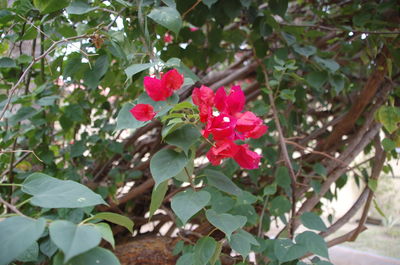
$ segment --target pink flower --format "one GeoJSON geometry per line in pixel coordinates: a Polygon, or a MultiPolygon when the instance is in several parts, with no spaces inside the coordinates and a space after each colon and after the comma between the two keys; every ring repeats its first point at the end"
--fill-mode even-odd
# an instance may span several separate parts
{"type": "Polygon", "coordinates": [[[245,96],[242,90],[241,90],[240,86],[233,86],[228,96],[226,93],[224,87],[220,87],[217,91],[215,96],[215,100],[214,100],[216,108],[221,112],[226,112],[232,115],[234,115],[237,113],[242,111],[244,107],[245,103],[245,96]]]}
{"type": "Polygon", "coordinates": [[[233,141],[227,140],[222,140],[216,142],[215,146],[211,147],[209,151],[208,151],[206,155],[208,159],[211,163],[213,165],[218,165],[220,164],[222,159],[230,157],[232,157],[236,154],[239,149],[239,146],[234,143],[233,141]]]}
{"type": "Polygon", "coordinates": [[[154,107],[148,104],[136,104],[130,111],[130,112],[137,120],[142,121],[147,121],[153,119],[156,114],[154,111],[154,107]]]}
{"type": "Polygon", "coordinates": [[[234,117],[224,113],[219,114],[221,115],[215,117],[215,116],[210,115],[207,122],[206,128],[203,133],[203,136],[207,138],[211,134],[212,134],[215,141],[224,140],[234,140],[235,138],[235,130],[236,120],[234,117]]]}
{"type": "Polygon", "coordinates": [[[243,133],[244,138],[253,138],[255,139],[261,137],[267,131],[268,127],[264,125],[262,120],[256,116],[253,112],[247,111],[244,113],[237,114],[238,119],[236,125],[236,130],[241,133],[243,133]]]}
{"type": "Polygon", "coordinates": [[[173,41],[173,36],[168,33],[165,33],[164,37],[163,39],[165,43],[172,43],[173,41]]]}
{"type": "Polygon", "coordinates": [[[191,27],[189,28],[191,32],[194,32],[199,30],[199,28],[195,27],[191,27]]]}
{"type": "Polygon", "coordinates": [[[212,114],[212,108],[214,100],[214,92],[210,88],[203,85],[199,88],[195,87],[192,93],[192,99],[194,104],[198,106],[199,106],[200,117],[200,121],[204,123],[205,122],[207,121],[208,116],[212,114]]]}
{"type": "Polygon", "coordinates": [[[183,83],[183,75],[179,74],[179,72],[175,69],[173,69],[164,74],[160,80],[155,77],[146,76],[144,79],[144,86],[146,91],[150,98],[156,101],[164,101],[173,94],[173,91],[179,89],[183,83]]]}
{"type": "Polygon", "coordinates": [[[238,146],[238,150],[234,156],[234,159],[242,168],[247,169],[255,169],[259,167],[259,163],[261,158],[262,157],[255,152],[249,149],[247,144],[245,144],[243,145],[238,146]]]}

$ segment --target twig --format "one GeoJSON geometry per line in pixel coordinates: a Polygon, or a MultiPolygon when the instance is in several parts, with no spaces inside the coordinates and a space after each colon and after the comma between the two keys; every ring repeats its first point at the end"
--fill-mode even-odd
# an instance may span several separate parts
{"type": "MultiPolygon", "coordinates": [[[[35,154],[35,152],[31,150],[0,150],[0,153],[17,153],[17,152],[32,153],[40,162],[44,162],[35,154]]],[[[20,162],[19,160],[18,162],[20,162]]]]}
{"type": "Polygon", "coordinates": [[[183,13],[182,18],[183,19],[184,19],[186,15],[194,9],[201,1],[202,0],[197,0],[196,3],[195,3],[187,10],[183,13]]]}
{"type": "MultiPolygon", "coordinates": [[[[291,198],[292,202],[292,209],[291,218],[289,223],[290,227],[290,236],[294,234],[294,228],[292,224],[296,215],[296,197],[295,193],[296,189],[296,175],[293,169],[288,153],[282,128],[277,113],[277,111],[272,93],[269,93],[268,94],[270,103],[273,114],[273,116],[278,132],[279,141],[282,153],[283,158],[288,169],[292,181],[291,182],[292,194],[291,198]]],[[[264,64],[262,62],[260,63],[265,79],[265,84],[269,92],[273,91],[269,84],[269,80],[267,70],[264,64]]]]}
{"type": "Polygon", "coordinates": [[[45,57],[54,50],[57,46],[58,45],[67,42],[78,39],[86,38],[89,36],[85,34],[86,35],[81,35],[68,38],[54,42],[43,54],[33,59],[31,63],[28,66],[20,77],[16,84],[11,88],[7,101],[0,114],[0,121],[2,120],[4,115],[10,104],[12,97],[20,84],[22,82],[29,71],[37,61],[38,61],[45,57]]]}
{"type": "Polygon", "coordinates": [[[6,206],[12,211],[18,214],[19,215],[29,218],[29,217],[24,214],[18,210],[15,206],[11,204],[6,201],[0,196],[0,202],[4,204],[6,206]]]}

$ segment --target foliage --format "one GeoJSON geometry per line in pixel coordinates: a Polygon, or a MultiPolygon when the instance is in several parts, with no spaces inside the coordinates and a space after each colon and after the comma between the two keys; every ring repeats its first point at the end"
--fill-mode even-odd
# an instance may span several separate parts
{"type": "Polygon", "coordinates": [[[155,224],[153,234],[160,233],[170,220],[174,224],[164,236],[178,235],[181,240],[175,245],[177,264],[253,264],[248,255],[254,252],[258,264],[330,264],[327,247],[357,237],[365,221],[381,171],[390,172],[389,160],[398,158],[400,147],[400,92],[398,83],[400,59],[398,1],[309,1],[185,0],[118,0],[112,1],[84,0],[0,0],[0,80],[0,201],[2,205],[0,219],[0,265],[16,261],[32,264],[120,264],[111,250],[133,235],[140,236],[146,225],[155,224]],[[334,200],[349,178],[354,178],[363,190],[359,199],[345,216],[331,216],[324,208],[325,200],[334,200]],[[363,205],[365,214],[355,231],[329,242],[323,240],[344,224],[363,205]],[[267,237],[274,222],[280,225],[280,231],[272,237],[267,237]],[[211,125],[209,108],[222,118],[211,125]],[[366,161],[354,165],[354,158],[362,154],[366,161]],[[235,134],[235,145],[221,131],[235,134]],[[207,93],[217,94],[209,102],[207,93]],[[167,76],[170,70],[176,71],[171,79],[167,76]],[[319,256],[310,260],[305,258],[312,254],[319,256]],[[171,88],[181,76],[179,86],[171,88]],[[166,94],[153,96],[163,89],[166,94]],[[243,110],[244,96],[248,102],[243,110]],[[144,107],[131,112],[138,105],[144,107]],[[133,113],[142,117],[135,120],[133,113]]]}

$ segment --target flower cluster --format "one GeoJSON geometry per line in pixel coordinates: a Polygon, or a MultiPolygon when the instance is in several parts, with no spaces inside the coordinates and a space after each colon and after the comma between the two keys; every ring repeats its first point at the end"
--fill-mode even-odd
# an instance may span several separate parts
{"type": "MultiPolygon", "coordinates": [[[[182,85],[184,81],[183,75],[182,75],[175,69],[173,69],[164,74],[161,75],[161,79],[154,77],[146,76],[144,79],[144,84],[145,90],[150,98],[155,101],[164,101],[174,93],[174,91],[179,89],[182,85]]],[[[146,104],[136,104],[130,111],[135,118],[140,121],[147,121],[152,119],[156,114],[152,105],[146,104]]]]}
{"type": "Polygon", "coordinates": [[[245,95],[239,86],[233,86],[228,95],[223,87],[219,88],[215,94],[212,89],[202,85],[200,88],[195,88],[192,94],[193,103],[198,106],[200,114],[200,121],[206,124],[202,134],[207,139],[211,134],[215,142],[206,155],[210,162],[214,165],[219,165],[224,158],[233,158],[242,168],[249,169],[254,169],[258,168],[261,156],[255,152],[250,150],[247,144],[239,145],[233,141],[244,140],[247,138],[259,138],[267,131],[268,127],[262,123],[264,122],[251,111],[242,112],[245,104],[245,95]],[[218,110],[214,112],[214,107],[218,110]]]}

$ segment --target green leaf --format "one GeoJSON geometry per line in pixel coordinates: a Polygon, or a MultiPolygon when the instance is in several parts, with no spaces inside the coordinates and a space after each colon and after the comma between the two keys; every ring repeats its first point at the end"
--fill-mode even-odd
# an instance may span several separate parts
{"type": "Polygon", "coordinates": [[[242,229],[239,229],[238,233],[233,234],[229,242],[233,250],[234,250],[243,256],[244,260],[246,258],[250,252],[251,248],[251,244],[252,245],[260,246],[257,240],[255,239],[253,235],[247,232],[242,229]]]}
{"type": "Polygon", "coordinates": [[[267,196],[275,194],[277,190],[277,186],[275,182],[271,184],[266,186],[265,188],[264,186],[263,195],[266,196],[267,196]]]}
{"type": "Polygon", "coordinates": [[[156,63],[147,63],[143,64],[135,64],[131,65],[125,69],[125,74],[126,74],[128,79],[132,77],[132,76],[136,74],[152,67],[158,64],[156,63]]]}
{"type": "Polygon", "coordinates": [[[218,1],[219,0],[202,0],[203,3],[210,9],[212,8],[210,7],[218,1]]]}
{"type": "Polygon", "coordinates": [[[300,219],[301,219],[302,224],[306,227],[310,229],[321,231],[326,231],[327,227],[326,226],[322,220],[321,217],[316,214],[312,212],[306,212],[304,213],[303,213],[300,219]]]}
{"type": "Polygon", "coordinates": [[[399,122],[400,124],[400,108],[392,106],[382,106],[378,111],[378,115],[377,115],[379,122],[383,124],[383,125],[389,133],[392,133],[398,129],[399,129],[398,124],[399,122]]]}
{"type": "Polygon", "coordinates": [[[45,208],[80,208],[102,204],[106,204],[106,202],[97,194],[85,186],[76,182],[69,180],[60,180],[41,173],[33,173],[25,179],[22,185],[22,191],[33,196],[29,202],[33,205],[45,208]]]}
{"type": "Polygon", "coordinates": [[[386,138],[382,140],[382,145],[385,151],[389,152],[395,149],[396,147],[396,143],[390,139],[388,138],[386,138]]]}
{"type": "Polygon", "coordinates": [[[318,89],[322,88],[322,87],[325,83],[327,80],[327,76],[326,72],[318,72],[314,71],[306,75],[306,79],[308,83],[309,83],[311,87],[318,89]]]}
{"type": "Polygon", "coordinates": [[[72,258],[93,248],[97,246],[100,242],[102,237],[100,232],[92,225],[77,225],[71,222],[62,220],[58,220],[51,223],[49,227],[49,231],[51,239],[64,253],[64,263],[65,263],[72,258]]]}
{"type": "Polygon", "coordinates": [[[275,173],[276,184],[281,187],[285,189],[287,192],[291,190],[291,179],[287,167],[280,166],[282,167],[278,167],[275,173]]]}
{"type": "Polygon", "coordinates": [[[217,246],[217,243],[215,239],[211,237],[206,236],[197,241],[196,245],[194,247],[194,257],[193,255],[194,261],[194,265],[204,265],[208,263],[212,257],[214,253],[217,246]]]}
{"type": "Polygon", "coordinates": [[[181,17],[179,13],[175,8],[171,7],[159,7],[154,9],[148,14],[148,18],[149,17],[157,23],[174,32],[178,34],[182,26],[182,21],[181,17]]]}
{"type": "Polygon", "coordinates": [[[107,223],[98,223],[94,225],[96,226],[95,227],[101,235],[103,239],[110,243],[113,248],[115,248],[115,244],[114,237],[112,231],[110,227],[107,223]]]}
{"type": "Polygon", "coordinates": [[[219,260],[222,250],[223,245],[222,242],[217,242],[217,245],[213,254],[210,260],[210,264],[212,265],[216,265],[214,264],[219,260]]]}
{"type": "Polygon", "coordinates": [[[222,173],[218,171],[209,169],[206,169],[204,172],[207,178],[209,184],[215,187],[220,190],[232,195],[239,196],[242,194],[242,191],[235,183],[222,173]]]}
{"type": "Polygon", "coordinates": [[[98,57],[92,69],[90,69],[84,73],[84,83],[90,88],[97,88],[102,77],[104,76],[108,69],[109,65],[109,60],[107,55],[103,55],[99,57],[98,57]]]}
{"type": "Polygon", "coordinates": [[[118,214],[110,212],[101,212],[103,213],[99,213],[93,216],[92,219],[100,219],[105,220],[112,223],[125,227],[127,229],[132,233],[133,233],[133,229],[134,223],[131,219],[125,216],[118,214]]]}
{"type": "Polygon", "coordinates": [[[156,210],[161,206],[163,200],[168,189],[168,181],[164,181],[159,185],[155,188],[154,186],[151,197],[151,200],[149,212],[149,218],[151,218],[156,210]]]}
{"type": "Polygon", "coordinates": [[[289,200],[286,197],[282,196],[278,196],[271,201],[270,211],[272,215],[276,216],[280,216],[287,212],[289,212],[291,208],[291,204],[289,200]]]}
{"type": "Polygon", "coordinates": [[[156,187],[163,182],[175,176],[182,171],[189,160],[183,152],[177,152],[171,149],[162,149],[155,154],[152,158],[150,162],[150,170],[153,177],[155,181],[155,185],[156,187]]]}
{"type": "Polygon", "coordinates": [[[16,67],[16,64],[14,60],[10,58],[6,57],[2,57],[1,59],[0,57],[0,68],[11,68],[16,67]]]}
{"type": "Polygon", "coordinates": [[[327,171],[325,167],[321,164],[320,163],[316,163],[313,167],[314,172],[319,175],[323,177],[326,177],[327,175],[327,171]]]}
{"type": "Polygon", "coordinates": [[[329,82],[334,89],[335,89],[336,93],[340,93],[343,89],[345,84],[345,81],[342,75],[334,75],[329,78],[329,82]]]}
{"type": "Polygon", "coordinates": [[[117,257],[109,250],[99,247],[95,247],[89,251],[77,256],[69,261],[67,265],[116,265],[120,265],[120,263],[117,257]]]}
{"type": "Polygon", "coordinates": [[[194,215],[209,203],[211,196],[208,192],[203,190],[196,192],[190,189],[177,194],[172,198],[171,205],[172,209],[182,222],[184,224],[194,215]]]}
{"type": "Polygon", "coordinates": [[[36,8],[43,14],[50,13],[61,9],[67,7],[70,1],[71,0],[34,0],[33,3],[36,8]]]}
{"type": "Polygon", "coordinates": [[[285,32],[281,32],[282,35],[287,44],[290,46],[296,43],[296,37],[290,34],[285,32]]]}
{"type": "Polygon", "coordinates": [[[89,12],[96,9],[95,7],[91,7],[88,3],[80,0],[76,0],[78,1],[73,1],[66,9],[66,10],[68,14],[72,14],[81,15],[89,12]]]}
{"type": "Polygon", "coordinates": [[[6,265],[21,255],[33,245],[36,241],[42,234],[45,228],[46,223],[45,219],[41,218],[37,220],[19,216],[7,218],[0,222],[0,265],[6,265]]]}
{"type": "Polygon", "coordinates": [[[323,67],[332,72],[333,72],[337,71],[340,67],[340,65],[335,61],[331,59],[323,59],[317,56],[314,56],[313,58],[315,62],[316,62],[323,67]]]}
{"type": "Polygon", "coordinates": [[[296,91],[294,90],[287,89],[283,89],[282,91],[281,89],[279,96],[284,100],[291,100],[289,101],[295,102],[296,99],[295,94],[296,91]]]}
{"type": "Polygon", "coordinates": [[[323,238],[319,235],[315,233],[310,231],[307,231],[300,234],[296,237],[296,244],[299,244],[307,246],[307,250],[317,255],[327,258],[329,258],[328,251],[326,243],[323,238]]]}
{"type": "Polygon", "coordinates": [[[274,15],[275,14],[276,14],[282,17],[284,17],[285,14],[288,7],[288,0],[269,0],[269,5],[270,9],[274,15]]]}
{"type": "Polygon", "coordinates": [[[177,261],[176,265],[193,265],[194,259],[194,253],[186,253],[180,257],[179,258],[177,261]]]}
{"type": "Polygon", "coordinates": [[[50,106],[54,105],[55,100],[59,99],[61,97],[57,96],[45,96],[47,97],[43,97],[38,100],[37,101],[36,103],[41,106],[50,106]]]}
{"type": "Polygon", "coordinates": [[[16,125],[18,122],[26,120],[38,113],[38,110],[34,109],[35,108],[29,107],[24,106],[20,108],[17,113],[9,118],[9,125],[12,126],[16,125]]]}
{"type": "Polygon", "coordinates": [[[217,228],[224,232],[229,240],[232,233],[238,229],[243,227],[246,223],[248,219],[244,216],[227,214],[227,213],[218,214],[213,210],[207,210],[206,213],[206,217],[209,222],[217,228]]]}
{"type": "Polygon", "coordinates": [[[368,187],[374,192],[375,192],[378,186],[378,181],[379,180],[370,178],[369,180],[368,178],[368,187]]]}
{"type": "Polygon", "coordinates": [[[39,251],[39,246],[37,242],[34,242],[31,246],[20,255],[17,258],[18,261],[23,262],[33,262],[37,260],[38,259],[39,251]]]}
{"type": "Polygon", "coordinates": [[[295,260],[302,257],[303,256],[308,252],[307,247],[303,245],[296,244],[291,246],[290,246],[285,254],[285,256],[279,261],[284,262],[295,260]]]}
{"type": "Polygon", "coordinates": [[[283,261],[286,259],[286,256],[290,248],[294,245],[292,241],[288,239],[277,239],[273,241],[273,248],[274,254],[278,260],[282,262],[283,261]]]}
{"type": "Polygon", "coordinates": [[[40,243],[40,251],[48,257],[51,258],[57,250],[58,249],[56,245],[53,243],[49,237],[48,236],[45,240],[40,243]]]}
{"type": "Polygon", "coordinates": [[[165,141],[169,144],[174,145],[181,148],[187,154],[191,146],[198,140],[201,135],[199,131],[195,126],[190,124],[187,124],[169,134],[165,137],[165,141]]]}
{"type": "Polygon", "coordinates": [[[297,53],[306,57],[308,57],[316,53],[317,49],[313,46],[301,46],[297,44],[295,44],[294,43],[293,48],[297,53]]]}

